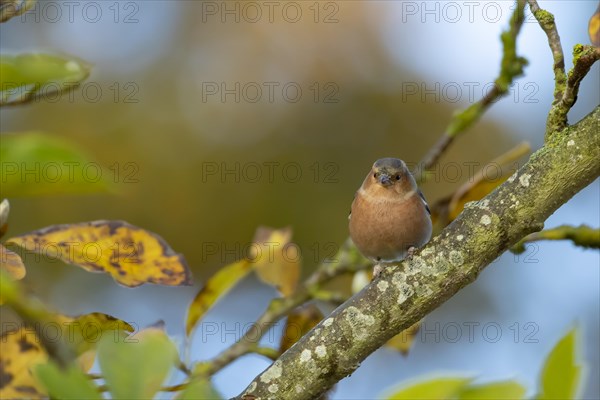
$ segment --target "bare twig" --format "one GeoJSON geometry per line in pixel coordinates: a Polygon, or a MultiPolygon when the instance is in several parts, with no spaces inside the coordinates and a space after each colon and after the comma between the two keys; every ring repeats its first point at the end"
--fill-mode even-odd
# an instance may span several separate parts
{"type": "Polygon", "coordinates": [[[587,248],[600,248],[600,229],[596,228],[595,229],[585,225],[576,226],[563,225],[555,228],[533,233],[520,240],[517,244],[512,247],[511,251],[517,254],[523,253],[525,250],[525,244],[536,241],[545,240],[571,240],[575,245],[587,248]]]}
{"type": "Polygon", "coordinates": [[[270,359],[270,360],[274,361],[282,354],[278,350],[273,348],[265,347],[253,346],[255,347],[250,347],[249,352],[252,353],[258,354],[270,359]]]}
{"type": "Polygon", "coordinates": [[[415,178],[420,182],[425,179],[426,171],[434,165],[458,135],[462,133],[472,126],[496,100],[506,94],[515,78],[523,74],[523,69],[527,64],[527,59],[517,56],[516,47],[516,41],[524,20],[524,14],[525,0],[517,0],[517,6],[511,17],[509,29],[502,33],[501,38],[503,45],[503,55],[501,63],[501,69],[493,87],[482,99],[453,116],[444,133],[423,158],[415,172],[415,178]]]}
{"type": "Polygon", "coordinates": [[[564,55],[560,39],[555,22],[554,15],[540,8],[536,0],[528,0],[529,5],[532,12],[540,26],[547,36],[549,45],[552,52],[554,62],[553,67],[555,78],[554,102],[560,101],[564,93],[567,76],[566,77],[564,55]]]}
{"type": "Polygon", "coordinates": [[[581,81],[587,74],[594,63],[600,59],[600,49],[593,46],[579,44],[574,46],[573,53],[573,68],[569,71],[564,92],[559,100],[554,103],[549,113],[547,122],[546,141],[553,133],[562,131],[568,125],[568,121],[567,117],[568,113],[576,101],[581,81]]]}
{"type": "Polygon", "coordinates": [[[553,14],[545,10],[540,8],[536,0],[527,0],[531,10],[548,39],[549,46],[552,52],[554,63],[553,67],[555,78],[554,100],[550,111],[548,115],[546,127],[546,140],[554,133],[561,131],[568,126],[568,121],[567,114],[576,102],[580,83],[591,67],[600,57],[600,49],[592,46],[586,46],[579,44],[574,47],[573,54],[573,67],[567,76],[565,69],[564,54],[553,14]]]}
{"type": "Polygon", "coordinates": [[[337,254],[335,259],[324,261],[297,291],[291,297],[274,299],[266,310],[238,341],[211,360],[200,364],[194,371],[194,375],[211,376],[238,358],[249,353],[254,352],[258,349],[257,344],[260,339],[268,330],[275,323],[284,317],[297,307],[312,299],[315,292],[324,284],[334,278],[348,272],[352,272],[369,267],[370,263],[360,255],[350,241],[347,241],[337,254]]]}

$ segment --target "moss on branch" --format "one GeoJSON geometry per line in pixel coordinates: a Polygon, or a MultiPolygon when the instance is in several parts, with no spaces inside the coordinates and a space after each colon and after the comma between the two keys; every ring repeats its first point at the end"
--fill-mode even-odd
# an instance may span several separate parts
{"type": "Polygon", "coordinates": [[[600,113],[599,106],[581,121],[552,136],[544,147],[533,154],[525,165],[487,197],[478,202],[469,203],[461,215],[414,256],[395,267],[388,267],[372,282],[359,293],[347,301],[299,341],[253,381],[237,399],[258,399],[299,400],[316,398],[355,370],[365,358],[394,336],[418,321],[476,278],[482,269],[526,235],[542,229],[545,220],[559,207],[600,175],[600,160],[597,156],[600,140],[597,130],[600,113]]]}

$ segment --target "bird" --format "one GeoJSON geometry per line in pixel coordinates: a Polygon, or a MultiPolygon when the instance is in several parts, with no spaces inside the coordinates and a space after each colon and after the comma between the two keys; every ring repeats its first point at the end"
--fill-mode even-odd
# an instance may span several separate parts
{"type": "Polygon", "coordinates": [[[354,197],[349,216],[349,230],[351,239],[360,252],[367,258],[375,263],[373,274],[377,278],[384,265],[401,261],[406,258],[410,258],[416,249],[421,247],[430,240],[432,232],[431,212],[423,194],[419,189],[415,180],[404,161],[397,158],[381,158],[375,162],[354,197]]]}

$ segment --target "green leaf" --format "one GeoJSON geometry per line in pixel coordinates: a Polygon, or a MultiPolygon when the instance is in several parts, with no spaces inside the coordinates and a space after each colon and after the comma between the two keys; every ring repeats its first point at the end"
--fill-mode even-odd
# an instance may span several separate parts
{"type": "Polygon", "coordinates": [[[558,399],[562,400],[575,399],[580,385],[581,367],[577,362],[576,357],[576,352],[578,329],[573,328],[559,341],[548,356],[542,371],[541,380],[541,390],[538,399],[558,399]]]}
{"type": "Polygon", "coordinates": [[[524,398],[527,389],[517,382],[515,381],[506,381],[504,382],[497,382],[486,384],[469,386],[463,389],[459,394],[459,400],[519,400],[524,398]]]}
{"type": "Polygon", "coordinates": [[[209,381],[204,379],[199,379],[190,383],[182,393],[176,398],[179,400],[218,400],[223,399],[214,389],[209,381]]]}
{"type": "Polygon", "coordinates": [[[34,374],[37,380],[45,387],[52,398],[59,399],[68,399],[79,400],[83,399],[90,400],[100,400],[102,397],[97,387],[81,370],[76,367],[72,366],[65,370],[60,369],[54,362],[35,366],[34,370],[34,374]]]}
{"type": "Polygon", "coordinates": [[[16,55],[0,55],[0,106],[26,103],[50,95],[53,100],[56,95],[73,89],[88,77],[91,69],[89,65],[82,61],[73,57],[36,53],[16,55]]]}
{"type": "Polygon", "coordinates": [[[3,197],[46,195],[53,194],[77,194],[103,192],[110,190],[109,173],[99,164],[90,160],[82,151],[71,143],[63,139],[39,132],[1,133],[0,140],[0,190],[3,197]]]}
{"type": "Polygon", "coordinates": [[[446,377],[448,378],[437,378],[417,383],[410,385],[402,384],[402,388],[393,392],[394,393],[383,398],[387,400],[419,400],[417,399],[430,400],[434,399],[437,400],[453,399],[473,380],[471,378],[446,377]]]}
{"type": "Polygon", "coordinates": [[[162,329],[150,328],[140,332],[128,340],[115,340],[110,336],[103,337],[98,346],[98,358],[104,379],[113,397],[117,399],[152,399],[161,386],[178,357],[176,348],[162,329]]]}

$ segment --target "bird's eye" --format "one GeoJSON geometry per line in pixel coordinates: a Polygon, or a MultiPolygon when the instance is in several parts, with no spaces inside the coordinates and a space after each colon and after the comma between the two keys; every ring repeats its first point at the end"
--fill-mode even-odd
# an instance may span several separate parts
{"type": "Polygon", "coordinates": [[[401,176],[400,175],[396,175],[396,180],[400,180],[401,176]]]}
{"type": "Polygon", "coordinates": [[[375,178],[379,177],[378,176],[378,173],[376,173],[372,176],[375,178]]]}

